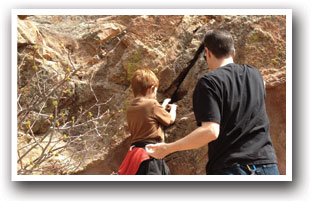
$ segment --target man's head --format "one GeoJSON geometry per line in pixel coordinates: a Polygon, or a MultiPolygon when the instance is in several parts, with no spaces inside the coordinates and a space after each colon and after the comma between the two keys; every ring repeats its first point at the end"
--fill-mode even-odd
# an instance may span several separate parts
{"type": "Polygon", "coordinates": [[[205,48],[206,48],[213,53],[214,56],[219,59],[225,57],[229,56],[233,56],[235,50],[234,47],[234,42],[232,37],[230,33],[226,31],[222,30],[211,30],[207,32],[204,39],[204,44],[205,48]]]}
{"type": "Polygon", "coordinates": [[[156,91],[159,85],[159,81],[155,74],[150,70],[148,69],[138,69],[134,74],[131,80],[131,84],[133,91],[135,97],[140,96],[144,96],[148,94],[146,93],[155,93],[155,98],[156,96],[156,91]]]}
{"type": "Polygon", "coordinates": [[[207,61],[209,66],[211,67],[216,60],[220,60],[228,58],[233,58],[235,54],[234,43],[232,36],[229,32],[222,30],[210,30],[205,34],[204,41],[204,45],[207,57],[207,61]]]}

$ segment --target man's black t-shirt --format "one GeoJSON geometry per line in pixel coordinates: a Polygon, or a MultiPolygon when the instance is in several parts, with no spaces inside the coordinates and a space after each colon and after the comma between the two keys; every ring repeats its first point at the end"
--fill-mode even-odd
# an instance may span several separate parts
{"type": "Polygon", "coordinates": [[[209,143],[209,161],[206,168],[207,173],[210,171],[231,167],[236,164],[262,164],[277,163],[275,152],[271,140],[269,132],[269,121],[266,112],[264,100],[266,95],[263,80],[259,71],[254,67],[246,65],[239,65],[231,63],[208,73],[201,77],[196,86],[193,97],[193,107],[198,127],[201,126],[201,122],[216,122],[220,124],[220,133],[218,139],[209,143]]]}

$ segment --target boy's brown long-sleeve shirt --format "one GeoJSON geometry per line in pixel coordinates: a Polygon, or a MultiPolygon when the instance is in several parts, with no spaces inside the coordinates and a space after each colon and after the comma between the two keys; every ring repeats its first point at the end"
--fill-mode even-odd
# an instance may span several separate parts
{"type": "Polygon", "coordinates": [[[134,99],[127,109],[127,121],[128,125],[132,138],[130,143],[141,142],[149,142],[156,143],[164,141],[164,135],[161,128],[161,125],[167,126],[172,123],[171,116],[158,102],[158,101],[154,99],[150,99],[142,97],[139,97],[134,99]]]}

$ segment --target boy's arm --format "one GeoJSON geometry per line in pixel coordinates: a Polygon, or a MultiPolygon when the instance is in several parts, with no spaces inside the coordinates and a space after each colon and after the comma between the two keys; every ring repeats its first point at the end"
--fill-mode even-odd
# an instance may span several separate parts
{"type": "MultiPolygon", "coordinates": [[[[174,123],[174,122],[176,118],[176,107],[178,107],[174,104],[167,104],[166,107],[170,107],[170,111],[169,112],[162,106],[165,104],[161,105],[155,100],[154,103],[154,111],[153,109],[155,119],[160,123],[165,126],[167,126],[174,123]]],[[[164,102],[168,102],[170,101],[165,101],[167,100],[167,98],[164,102]]]]}

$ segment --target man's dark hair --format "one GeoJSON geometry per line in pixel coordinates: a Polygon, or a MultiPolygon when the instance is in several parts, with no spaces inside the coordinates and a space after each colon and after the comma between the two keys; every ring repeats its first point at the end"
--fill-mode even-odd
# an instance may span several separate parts
{"type": "Polygon", "coordinates": [[[233,56],[234,50],[234,42],[232,36],[229,32],[222,30],[210,30],[205,34],[204,43],[204,47],[206,47],[212,52],[215,57],[219,59],[230,55],[233,56]]]}

